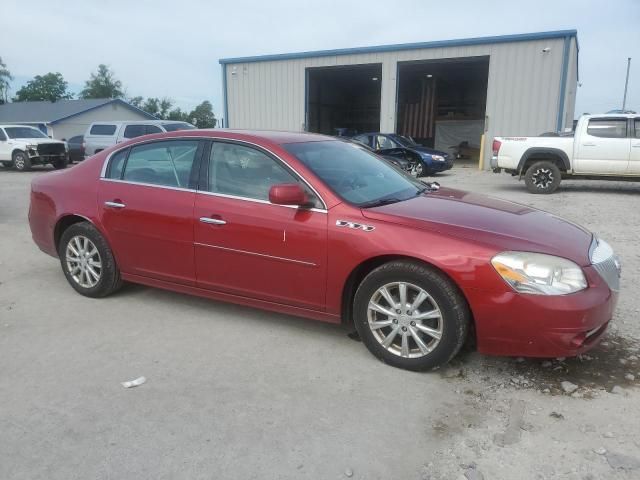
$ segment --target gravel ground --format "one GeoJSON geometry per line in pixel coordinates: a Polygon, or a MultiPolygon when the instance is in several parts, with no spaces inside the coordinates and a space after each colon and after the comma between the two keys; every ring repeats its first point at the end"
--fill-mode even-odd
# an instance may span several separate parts
{"type": "Polygon", "coordinates": [[[601,346],[581,358],[549,361],[486,357],[469,350],[463,352],[448,368],[420,375],[379,364],[344,328],[131,285],[109,299],[93,300],[79,296],[66,284],[57,261],[41,253],[32,242],[26,219],[29,181],[43,171],[21,174],[0,168],[0,479],[246,479],[465,479],[640,479],[640,360],[640,300],[634,292],[639,281],[640,183],[566,181],[554,196],[528,195],[523,184],[510,177],[461,168],[436,178],[442,185],[481,192],[541,208],[582,224],[605,238],[623,259],[623,284],[620,302],[611,330],[601,346]],[[148,379],[144,385],[126,390],[119,383],[143,375],[148,379]]]}

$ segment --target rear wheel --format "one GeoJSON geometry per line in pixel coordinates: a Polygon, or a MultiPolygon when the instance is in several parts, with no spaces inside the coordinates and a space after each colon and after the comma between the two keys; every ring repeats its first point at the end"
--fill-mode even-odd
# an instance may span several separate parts
{"type": "Polygon", "coordinates": [[[383,265],[372,271],[361,283],[356,293],[354,303],[354,318],[356,329],[369,351],[384,362],[396,367],[417,371],[431,369],[447,363],[455,356],[463,344],[466,337],[470,320],[470,313],[466,302],[455,286],[445,275],[426,265],[404,261],[395,261],[383,265]]]}
{"type": "Polygon", "coordinates": [[[15,169],[19,171],[29,171],[32,165],[30,159],[26,153],[22,151],[15,151],[12,156],[12,162],[15,169]]]}
{"type": "Polygon", "coordinates": [[[557,165],[548,161],[539,161],[530,166],[525,173],[525,183],[529,192],[535,194],[549,194],[554,192],[558,187],[561,181],[561,172],[557,165]]]}
{"type": "Polygon", "coordinates": [[[122,281],[112,251],[104,238],[94,226],[87,222],[72,224],[62,235],[58,251],[63,271],[70,285],[80,294],[94,298],[107,296],[120,288],[122,281]]]}

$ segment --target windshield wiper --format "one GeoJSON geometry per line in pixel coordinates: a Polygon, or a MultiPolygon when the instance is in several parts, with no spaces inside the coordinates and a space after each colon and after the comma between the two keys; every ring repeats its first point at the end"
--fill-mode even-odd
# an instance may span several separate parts
{"type": "Polygon", "coordinates": [[[398,203],[407,199],[402,199],[394,197],[389,197],[391,198],[385,198],[372,201],[368,202],[366,202],[360,205],[360,208],[370,208],[377,207],[394,203],[398,203]]]}

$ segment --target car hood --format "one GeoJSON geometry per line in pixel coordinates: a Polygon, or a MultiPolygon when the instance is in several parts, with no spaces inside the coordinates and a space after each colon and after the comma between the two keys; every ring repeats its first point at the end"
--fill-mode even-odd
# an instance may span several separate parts
{"type": "Polygon", "coordinates": [[[405,147],[416,152],[423,154],[446,156],[448,156],[448,153],[441,151],[436,150],[428,147],[418,145],[414,145],[414,146],[405,147]]]}
{"type": "Polygon", "coordinates": [[[589,250],[592,240],[592,234],[582,227],[549,213],[526,206],[480,194],[444,188],[435,192],[427,193],[405,201],[362,210],[363,215],[367,218],[411,226],[471,240],[494,246],[499,251],[511,250],[544,253],[567,258],[582,266],[589,265],[589,250]]]}
{"type": "Polygon", "coordinates": [[[49,138],[15,138],[9,140],[17,143],[32,144],[37,144],[35,145],[49,143],[64,144],[65,142],[49,138]]]}

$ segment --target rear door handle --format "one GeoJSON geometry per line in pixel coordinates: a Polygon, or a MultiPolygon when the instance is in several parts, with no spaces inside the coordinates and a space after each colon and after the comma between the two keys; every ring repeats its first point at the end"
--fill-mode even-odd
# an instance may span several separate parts
{"type": "Polygon", "coordinates": [[[112,201],[107,201],[103,203],[105,204],[104,205],[108,207],[119,209],[125,208],[127,206],[123,203],[112,201]]]}
{"type": "Polygon", "coordinates": [[[200,222],[210,224],[221,225],[225,225],[227,222],[221,219],[212,218],[208,217],[200,217],[200,222]]]}

